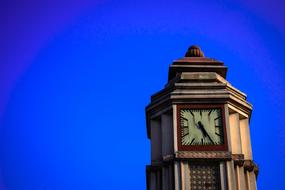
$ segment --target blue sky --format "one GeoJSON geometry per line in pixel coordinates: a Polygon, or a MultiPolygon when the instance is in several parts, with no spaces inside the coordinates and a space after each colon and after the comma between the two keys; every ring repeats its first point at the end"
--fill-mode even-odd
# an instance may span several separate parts
{"type": "Polygon", "coordinates": [[[227,79],[231,84],[247,94],[249,102],[253,103],[253,111],[250,125],[254,160],[259,164],[258,189],[284,189],[284,166],[280,163],[284,162],[285,133],[283,120],[284,110],[284,43],[285,39],[284,10],[284,3],[280,1],[118,1],[73,1],[66,2],[46,1],[36,2],[1,2],[1,24],[3,28],[0,40],[2,55],[0,55],[1,80],[0,111],[1,131],[0,162],[0,190],[50,190],[95,189],[146,189],[145,176],[145,165],[150,163],[150,152],[149,141],[146,136],[145,116],[144,109],[150,99],[150,95],[163,88],[167,81],[168,67],[174,59],[183,57],[188,47],[193,44],[198,44],[207,56],[223,61],[229,69],[227,79]]]}

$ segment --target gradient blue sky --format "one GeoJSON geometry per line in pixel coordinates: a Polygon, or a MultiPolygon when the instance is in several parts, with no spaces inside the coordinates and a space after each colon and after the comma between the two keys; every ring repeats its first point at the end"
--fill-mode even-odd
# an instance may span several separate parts
{"type": "Polygon", "coordinates": [[[92,1],[88,0],[54,1],[0,1],[0,72],[0,190],[76,190],[107,189],[146,190],[145,175],[145,165],[150,162],[150,148],[146,133],[144,107],[148,104],[150,95],[161,89],[167,81],[168,66],[174,59],[182,57],[189,46],[193,44],[199,44],[207,57],[213,57],[225,62],[229,69],[227,79],[236,87],[246,93],[254,108],[251,121],[251,130],[254,159],[259,165],[258,189],[285,189],[284,163],[285,159],[284,98],[284,84],[285,5],[282,0],[260,1],[248,1],[244,0],[226,1],[213,0],[209,1],[133,1],[129,0],[115,1],[92,1]]]}

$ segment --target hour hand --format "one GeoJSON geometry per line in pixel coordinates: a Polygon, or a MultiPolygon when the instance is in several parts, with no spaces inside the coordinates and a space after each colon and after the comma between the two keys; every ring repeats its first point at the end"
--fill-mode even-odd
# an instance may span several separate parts
{"type": "Polygon", "coordinates": [[[200,129],[203,135],[203,136],[207,136],[206,133],[207,135],[206,129],[205,131],[204,127],[200,121],[197,123],[198,130],[199,129],[200,129]]]}
{"type": "Polygon", "coordinates": [[[213,141],[205,129],[202,123],[199,121],[198,124],[198,128],[201,129],[202,132],[204,137],[206,137],[207,136],[214,145],[214,142],[213,141]]]}

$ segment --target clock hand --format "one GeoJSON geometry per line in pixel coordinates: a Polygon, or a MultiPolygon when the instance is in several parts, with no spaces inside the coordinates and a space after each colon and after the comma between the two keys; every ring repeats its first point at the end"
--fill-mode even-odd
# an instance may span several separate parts
{"type": "Polygon", "coordinates": [[[214,142],[213,141],[205,129],[202,123],[201,123],[199,120],[198,125],[202,132],[204,137],[207,136],[214,145],[214,142]]]}
{"type": "Polygon", "coordinates": [[[212,143],[213,144],[215,144],[213,140],[211,138],[207,132],[206,133],[208,137],[212,143]]]}
{"type": "Polygon", "coordinates": [[[200,129],[204,137],[206,136],[206,132],[201,122],[199,121],[197,125],[198,129],[200,129]]]}

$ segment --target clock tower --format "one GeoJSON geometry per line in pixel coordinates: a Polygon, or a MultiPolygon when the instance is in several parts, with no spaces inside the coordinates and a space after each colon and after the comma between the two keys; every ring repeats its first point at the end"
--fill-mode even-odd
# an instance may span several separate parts
{"type": "Polygon", "coordinates": [[[256,190],[256,179],[258,172],[258,167],[253,161],[250,137],[249,123],[252,109],[252,105],[246,101],[246,95],[234,87],[226,80],[227,68],[222,62],[211,58],[207,58],[198,46],[191,46],[183,58],[176,60],[169,66],[168,81],[163,89],[151,96],[151,102],[146,108],[147,135],[151,142],[151,164],[146,167],[147,189],[150,190],[256,190]]]}

